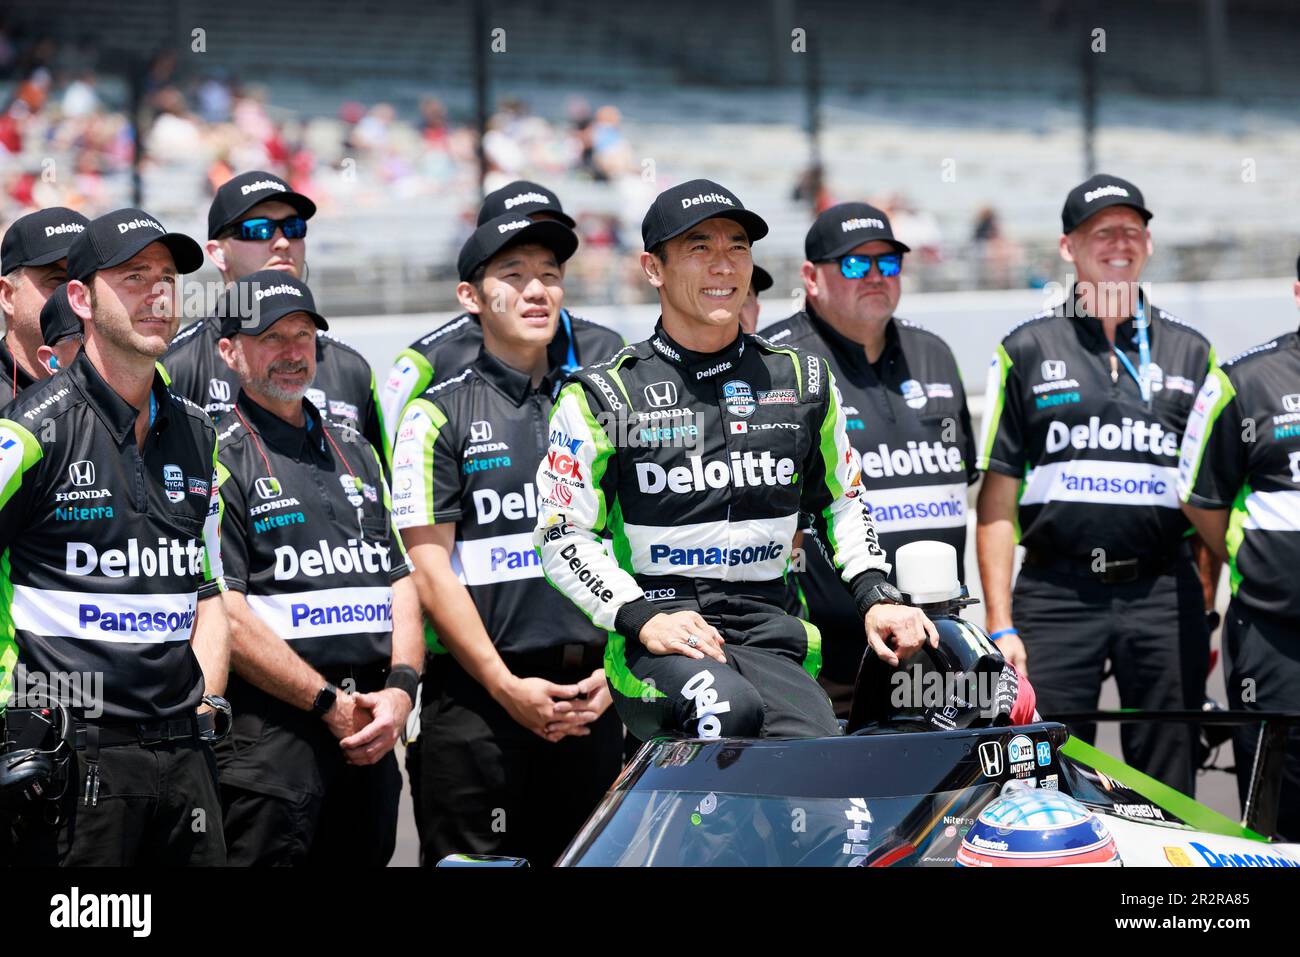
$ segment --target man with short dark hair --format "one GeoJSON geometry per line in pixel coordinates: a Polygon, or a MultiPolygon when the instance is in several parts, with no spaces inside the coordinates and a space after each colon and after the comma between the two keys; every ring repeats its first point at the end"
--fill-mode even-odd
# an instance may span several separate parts
{"type": "Polygon", "coordinates": [[[232,630],[229,696],[235,713],[232,737],[217,749],[229,859],[233,865],[296,864],[385,866],[394,850],[401,782],[393,747],[412,707],[423,657],[418,601],[401,541],[391,522],[389,491],[377,453],[364,439],[330,422],[306,396],[315,372],[317,330],[328,328],[305,284],[281,271],[263,269],[231,285],[222,308],[221,355],[242,385],[220,435],[220,485],[223,559],[228,587],[224,599],[232,630]]]}
{"type": "Polygon", "coordinates": [[[773,286],[773,279],[768,272],[755,264],[753,270],[751,284],[740,314],[741,331],[750,335],[756,332],[759,315],[761,308],[758,299],[759,294],[773,286]]]}
{"type": "MultiPolygon", "coordinates": [[[[277,270],[292,278],[306,278],[306,238],[308,223],[317,210],[313,200],[292,190],[284,180],[266,171],[256,170],[234,176],[218,189],[209,208],[207,254],[227,284],[259,270],[277,270]]],[[[327,333],[317,337],[316,378],[306,395],[330,421],[360,432],[377,450],[386,450],[373,374],[367,361],[352,346],[327,333]]],[[[210,316],[183,330],[162,360],[174,390],[188,397],[218,420],[233,408],[239,385],[238,377],[220,358],[218,343],[221,336],[221,316],[210,316]]]]}
{"type": "Polygon", "coordinates": [[[66,283],[57,288],[50,296],[41,310],[40,323],[43,342],[37,351],[37,358],[45,374],[51,375],[70,364],[80,350],[84,335],[84,325],[68,300],[68,287],[66,283]]]}
{"type": "MultiPolygon", "coordinates": [[[[176,332],[177,275],[199,268],[203,252],[188,236],[166,232],[156,219],[139,209],[121,209],[90,222],[68,250],[68,299],[85,328],[85,348],[67,368],[22,393],[0,421],[0,545],[8,580],[0,595],[0,617],[11,623],[8,637],[0,636],[0,705],[15,691],[13,680],[43,676],[47,687],[57,687],[61,674],[102,675],[103,693],[64,702],[71,710],[75,756],[15,823],[17,864],[176,866],[226,862],[216,775],[208,740],[215,732],[213,711],[229,710],[221,699],[228,665],[228,634],[219,596],[215,431],[206,413],[169,391],[154,365],[176,332]]],[[[11,748],[40,716],[40,701],[7,701],[5,743],[11,748]]]]}
{"type": "Polygon", "coordinates": [[[83,215],[64,207],[50,207],[19,218],[10,225],[0,246],[0,312],[4,315],[5,333],[0,342],[0,407],[11,401],[24,389],[49,375],[38,355],[42,343],[40,317],[42,309],[51,294],[67,280],[67,251],[89,222],[83,215]]]}
{"type": "Polygon", "coordinates": [[[534,537],[547,578],[600,627],[612,630],[604,667],[621,718],[642,741],[662,732],[714,736],[830,736],[840,732],[828,699],[815,680],[821,664],[821,638],[816,628],[784,612],[785,576],[801,512],[810,512],[852,594],[874,652],[893,665],[938,637],[933,625],[918,609],[906,607],[885,579],[889,569],[863,498],[860,467],[847,438],[838,390],[825,359],[740,333],[739,314],[752,280],[751,244],[767,234],[767,224],[727,189],[708,180],[693,180],[660,193],[642,221],[642,271],[659,294],[662,316],[652,337],[574,375],[562,389],[551,416],[549,450],[536,471],[540,504],[534,537]],[[612,556],[600,536],[607,528],[612,535],[612,556]]]}

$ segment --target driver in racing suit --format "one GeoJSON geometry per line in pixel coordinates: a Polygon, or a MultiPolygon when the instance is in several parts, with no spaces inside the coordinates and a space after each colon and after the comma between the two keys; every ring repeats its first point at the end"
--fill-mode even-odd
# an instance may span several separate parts
{"type": "Polygon", "coordinates": [[[676,730],[704,737],[836,735],[840,731],[827,696],[816,684],[822,638],[815,627],[782,611],[785,575],[801,510],[810,513],[865,621],[869,644],[880,657],[895,664],[938,636],[933,625],[918,609],[902,606],[861,493],[859,462],[847,438],[835,382],[824,359],[740,333],[739,314],[752,279],[750,244],[767,233],[767,225],[725,188],[697,179],[660,193],[643,221],[642,269],[660,296],[662,315],[652,337],[576,374],[563,386],[551,415],[548,453],[538,468],[539,511],[534,537],[547,578],[609,634],[604,668],[619,715],[638,739],[676,730]],[[612,535],[613,558],[600,538],[607,529],[612,535]]]}

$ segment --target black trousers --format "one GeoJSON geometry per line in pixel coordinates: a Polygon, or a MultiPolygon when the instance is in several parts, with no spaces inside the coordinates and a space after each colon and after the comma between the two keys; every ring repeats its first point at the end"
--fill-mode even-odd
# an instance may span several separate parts
{"type": "Polygon", "coordinates": [[[639,641],[611,638],[605,667],[618,711],[630,732],[642,741],[661,733],[682,733],[703,737],[799,737],[839,735],[840,731],[830,700],[814,678],[820,666],[821,633],[809,623],[784,612],[781,603],[782,586],[766,591],[763,583],[723,584],[674,577],[670,580],[679,597],[655,603],[665,613],[694,609],[723,635],[725,665],[711,658],[693,659],[680,654],[653,655],[639,641]]]}
{"type": "Polygon", "coordinates": [[[32,805],[13,821],[11,860],[15,867],[46,866],[221,866],[227,859],[217,785],[217,771],[211,747],[195,739],[146,746],[128,745],[101,747],[98,753],[98,797],[92,804],[84,800],[89,764],[83,751],[76,751],[65,773],[67,784],[60,799],[48,806],[32,805]]]}
{"type": "MultiPolygon", "coordinates": [[[[1248,609],[1234,598],[1224,620],[1223,641],[1228,703],[1231,710],[1254,711],[1300,711],[1300,622],[1282,620],[1248,609]]],[[[1300,841],[1300,727],[1292,726],[1289,732],[1278,815],[1278,834],[1288,841],[1300,841]]],[[[1244,809],[1258,740],[1258,726],[1235,730],[1233,737],[1239,794],[1244,809]]]]}
{"type": "MultiPolygon", "coordinates": [[[[319,717],[286,704],[232,674],[227,691],[234,713],[233,731],[217,748],[229,862],[232,866],[294,866],[305,865],[385,867],[395,850],[402,775],[392,751],[374,765],[359,767],[347,764],[337,740],[319,717]]],[[[383,684],[380,672],[356,678],[358,691],[371,691],[383,684]]]]}
{"type": "MultiPolygon", "coordinates": [[[[1123,707],[1150,710],[1201,709],[1210,652],[1202,589],[1196,569],[1189,560],[1180,560],[1164,574],[1131,583],[1106,584],[1030,565],[1021,569],[1013,592],[1012,615],[1026,648],[1028,675],[1037,695],[1038,710],[1049,720],[1054,713],[1097,709],[1106,661],[1111,664],[1123,707]]],[[[1190,796],[1194,796],[1198,731],[1192,725],[1148,723],[1121,725],[1121,742],[1126,762],[1190,796]]],[[[1070,730],[1088,743],[1095,740],[1096,724],[1078,724],[1070,730]]]]}
{"type": "MultiPolygon", "coordinates": [[[[612,707],[590,726],[590,736],[569,736],[551,744],[517,723],[461,666],[450,660],[441,675],[442,693],[422,706],[420,737],[407,753],[420,842],[421,866],[430,867],[453,852],[525,857],[533,867],[553,864],[603,797],[621,769],[622,728],[612,707]]],[[[599,664],[598,650],[593,660],[575,668],[557,664],[530,667],[516,658],[506,663],[516,675],[542,677],[558,683],[573,683],[590,675],[599,664]]]]}

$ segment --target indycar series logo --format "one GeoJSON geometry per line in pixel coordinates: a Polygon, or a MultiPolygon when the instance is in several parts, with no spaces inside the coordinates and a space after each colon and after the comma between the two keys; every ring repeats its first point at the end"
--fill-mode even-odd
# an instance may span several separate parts
{"type": "Polygon", "coordinates": [[[725,383],[723,387],[723,400],[727,410],[730,414],[742,418],[747,418],[755,412],[756,405],[750,385],[746,382],[741,380],[732,380],[725,383]]]}

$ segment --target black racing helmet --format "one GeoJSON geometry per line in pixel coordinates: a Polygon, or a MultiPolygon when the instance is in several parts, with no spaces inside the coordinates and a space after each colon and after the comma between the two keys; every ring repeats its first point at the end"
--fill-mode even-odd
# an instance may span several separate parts
{"type": "Polygon", "coordinates": [[[857,680],[847,734],[869,727],[895,731],[948,730],[1009,724],[1018,689],[1017,675],[996,646],[981,629],[959,617],[939,615],[932,619],[939,636],[938,648],[927,645],[894,668],[882,660],[869,648],[865,651],[857,680]]]}

